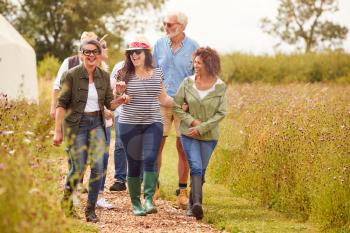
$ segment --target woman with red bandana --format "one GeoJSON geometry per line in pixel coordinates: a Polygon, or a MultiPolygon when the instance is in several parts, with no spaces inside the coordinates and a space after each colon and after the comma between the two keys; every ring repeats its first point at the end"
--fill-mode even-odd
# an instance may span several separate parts
{"type": "Polygon", "coordinates": [[[127,182],[133,209],[133,214],[137,216],[141,216],[158,212],[153,202],[153,197],[157,182],[157,156],[162,139],[163,129],[163,124],[160,112],[160,103],[170,107],[172,106],[173,99],[167,95],[163,83],[163,74],[160,68],[153,68],[153,61],[150,47],[148,42],[144,37],[139,37],[129,44],[125,56],[124,67],[118,72],[117,94],[121,95],[124,91],[129,98],[129,102],[124,105],[119,117],[119,123],[120,137],[126,153],[128,166],[127,182]],[[142,166],[144,171],[143,175],[144,193],[144,207],[142,206],[140,198],[141,188],[141,180],[140,178],[142,166]]]}

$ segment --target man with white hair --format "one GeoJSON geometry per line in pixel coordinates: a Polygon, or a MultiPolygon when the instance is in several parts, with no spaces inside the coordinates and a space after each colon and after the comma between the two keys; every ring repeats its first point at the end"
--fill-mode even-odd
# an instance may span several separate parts
{"type": "MultiPolygon", "coordinates": [[[[193,74],[192,58],[192,54],[199,46],[197,42],[188,37],[184,32],[186,28],[188,20],[187,16],[181,12],[172,12],[167,14],[163,21],[163,25],[166,36],[161,38],[155,43],[153,53],[155,66],[161,68],[164,74],[164,81],[168,96],[174,97],[183,79],[193,74]]],[[[173,121],[176,129],[176,146],[179,158],[178,163],[178,170],[179,186],[176,192],[177,197],[176,202],[179,207],[183,209],[187,209],[188,202],[187,183],[189,172],[189,167],[188,162],[184,153],[180,139],[180,121],[171,108],[161,106],[161,113],[163,118],[164,124],[163,138],[158,156],[158,173],[160,173],[162,155],[162,151],[173,121]]]]}

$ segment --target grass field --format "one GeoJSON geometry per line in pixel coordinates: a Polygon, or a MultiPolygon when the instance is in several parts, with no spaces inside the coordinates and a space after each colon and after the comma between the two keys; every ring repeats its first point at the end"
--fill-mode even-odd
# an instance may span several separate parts
{"type": "MultiPolygon", "coordinates": [[[[256,202],[245,199],[240,197],[221,184],[216,183],[209,173],[207,176],[207,181],[204,186],[204,206],[205,214],[204,221],[215,225],[216,228],[230,232],[239,233],[237,232],[246,233],[293,233],[297,232],[308,233],[318,232],[317,228],[310,224],[299,222],[297,220],[288,218],[284,215],[275,211],[268,210],[262,207],[256,202]]],[[[160,178],[161,184],[161,197],[175,202],[175,191],[178,182],[177,173],[177,154],[175,146],[175,138],[174,131],[168,138],[164,148],[163,161],[160,178]]],[[[217,152],[212,156],[220,156],[217,152]]]]}
{"type": "MultiPolygon", "coordinates": [[[[204,197],[205,221],[230,232],[315,232],[350,233],[350,140],[350,119],[349,115],[350,87],[333,84],[287,84],[281,85],[259,84],[240,84],[231,86],[229,92],[229,114],[221,124],[221,138],[211,160],[207,175],[207,182],[204,186],[204,197]]],[[[59,201],[62,195],[61,178],[57,161],[60,152],[51,145],[52,138],[53,122],[49,120],[50,82],[41,82],[40,105],[30,104],[23,101],[10,102],[2,95],[0,103],[0,229],[5,229],[9,232],[95,232],[95,228],[78,221],[68,219],[63,216],[59,207],[59,201]]],[[[171,133],[165,146],[160,180],[163,198],[174,201],[177,184],[177,159],[174,134],[171,133]]]]}

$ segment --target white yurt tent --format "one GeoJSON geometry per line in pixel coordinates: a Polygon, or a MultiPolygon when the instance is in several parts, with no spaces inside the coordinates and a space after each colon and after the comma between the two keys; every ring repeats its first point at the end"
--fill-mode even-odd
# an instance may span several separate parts
{"type": "Polygon", "coordinates": [[[36,67],[36,55],[34,50],[7,20],[0,14],[0,93],[7,94],[8,98],[13,100],[23,98],[29,101],[38,103],[38,85],[36,67]]]}

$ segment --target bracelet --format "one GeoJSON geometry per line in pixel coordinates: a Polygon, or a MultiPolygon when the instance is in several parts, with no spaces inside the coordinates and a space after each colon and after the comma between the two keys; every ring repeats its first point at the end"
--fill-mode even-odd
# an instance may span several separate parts
{"type": "Polygon", "coordinates": [[[116,93],[115,96],[117,98],[123,95],[125,93],[116,93]]]}

